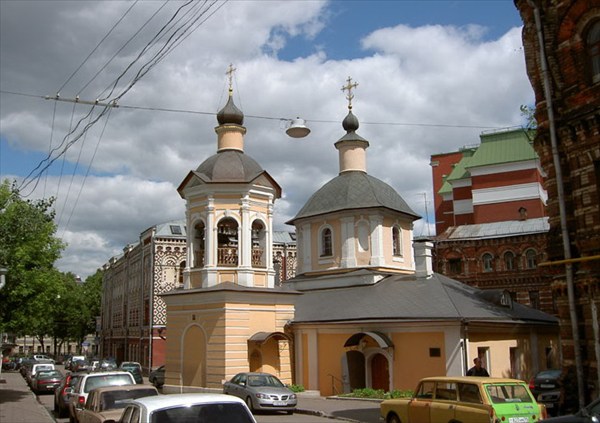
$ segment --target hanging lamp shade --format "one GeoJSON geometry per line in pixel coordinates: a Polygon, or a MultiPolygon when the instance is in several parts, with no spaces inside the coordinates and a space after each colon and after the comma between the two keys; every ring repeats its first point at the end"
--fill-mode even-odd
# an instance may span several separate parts
{"type": "Polygon", "coordinates": [[[310,133],[310,129],[306,125],[305,119],[297,118],[292,120],[290,125],[286,131],[287,135],[293,138],[301,138],[305,137],[310,133]]]}

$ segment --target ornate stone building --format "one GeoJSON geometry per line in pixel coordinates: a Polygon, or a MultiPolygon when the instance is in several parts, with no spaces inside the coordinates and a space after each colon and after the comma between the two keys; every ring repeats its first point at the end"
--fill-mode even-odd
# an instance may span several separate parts
{"type": "Polygon", "coordinates": [[[546,181],[550,227],[548,246],[548,258],[552,275],[552,289],[556,299],[561,325],[562,365],[564,369],[574,371],[584,379],[578,384],[580,404],[589,399],[598,397],[600,390],[600,178],[600,0],[514,0],[524,22],[523,41],[528,75],[535,93],[537,129],[534,146],[548,175],[546,181]]]}

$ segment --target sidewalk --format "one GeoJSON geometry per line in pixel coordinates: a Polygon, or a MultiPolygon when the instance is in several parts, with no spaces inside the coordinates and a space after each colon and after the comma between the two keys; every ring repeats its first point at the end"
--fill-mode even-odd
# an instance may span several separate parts
{"type": "Polygon", "coordinates": [[[0,383],[0,422],[5,423],[53,423],[54,419],[49,414],[47,410],[39,403],[34,395],[19,372],[10,372],[2,371],[1,378],[7,383],[0,383]]]}

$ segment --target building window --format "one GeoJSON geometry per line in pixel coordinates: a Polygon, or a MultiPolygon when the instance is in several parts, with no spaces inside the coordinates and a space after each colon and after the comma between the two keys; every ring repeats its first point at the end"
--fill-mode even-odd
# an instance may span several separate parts
{"type": "Polygon", "coordinates": [[[533,291],[529,291],[529,295],[530,307],[537,309],[541,308],[540,307],[540,295],[539,291],[535,290],[533,291]]]}
{"type": "Polygon", "coordinates": [[[448,268],[449,272],[454,274],[458,274],[462,273],[462,260],[459,258],[453,258],[448,260],[448,268]]]}
{"type": "Polygon", "coordinates": [[[504,255],[505,270],[509,271],[514,270],[515,270],[515,255],[511,251],[507,251],[504,255]]]}
{"type": "Polygon", "coordinates": [[[321,233],[321,243],[320,256],[322,257],[333,256],[332,247],[332,232],[330,228],[324,228],[321,233]]]}
{"type": "Polygon", "coordinates": [[[400,228],[397,226],[393,226],[392,231],[393,251],[393,255],[396,256],[401,256],[403,255],[402,246],[402,236],[400,228]]]}
{"type": "Polygon", "coordinates": [[[180,264],[178,272],[178,282],[179,286],[183,286],[184,284],[184,271],[186,267],[186,261],[182,261],[180,264]]]}
{"type": "Polygon", "coordinates": [[[530,249],[528,250],[527,250],[525,255],[526,257],[526,265],[527,269],[535,269],[537,266],[537,255],[535,251],[536,250],[530,249]]]}
{"type": "Polygon", "coordinates": [[[587,50],[590,62],[592,79],[593,83],[597,83],[600,82],[600,20],[598,20],[592,24],[587,35],[587,50]]]}
{"type": "Polygon", "coordinates": [[[483,267],[483,271],[486,272],[492,272],[494,269],[494,262],[492,254],[488,253],[485,253],[482,257],[483,267]]]}

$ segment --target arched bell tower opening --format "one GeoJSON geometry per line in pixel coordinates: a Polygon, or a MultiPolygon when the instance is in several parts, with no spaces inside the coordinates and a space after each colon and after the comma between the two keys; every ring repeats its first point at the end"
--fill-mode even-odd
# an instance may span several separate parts
{"type": "Polygon", "coordinates": [[[192,240],[194,255],[194,262],[193,267],[198,268],[204,267],[205,263],[205,254],[206,246],[205,242],[206,236],[206,229],[204,221],[200,221],[195,224],[193,229],[192,240]]]}
{"type": "Polygon", "coordinates": [[[254,220],[252,223],[252,227],[251,231],[252,235],[252,267],[256,267],[263,268],[267,267],[266,253],[267,251],[267,242],[266,229],[264,224],[259,220],[254,220]]]}
{"type": "Polygon", "coordinates": [[[238,234],[238,224],[236,220],[230,217],[227,217],[220,220],[217,226],[217,240],[218,244],[217,249],[217,266],[234,267],[238,266],[239,260],[239,255],[238,248],[239,250],[238,234]]]}

